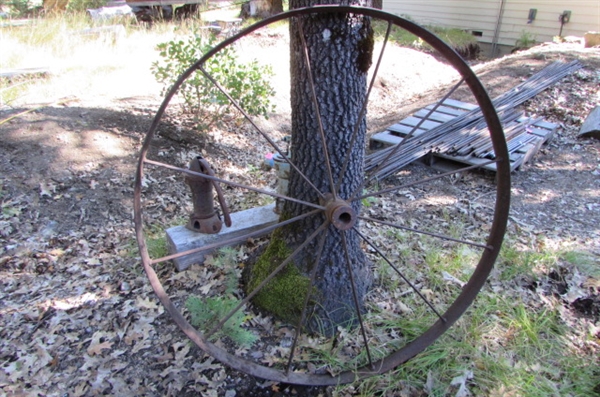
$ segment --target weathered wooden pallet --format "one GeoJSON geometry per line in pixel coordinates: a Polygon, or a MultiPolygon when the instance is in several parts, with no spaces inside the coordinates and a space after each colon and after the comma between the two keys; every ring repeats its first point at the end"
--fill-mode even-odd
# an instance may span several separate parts
{"type": "MultiPolygon", "coordinates": [[[[433,113],[429,114],[430,110],[436,105],[430,105],[418,111],[414,114],[387,128],[387,130],[372,136],[370,145],[373,150],[385,146],[399,144],[418,124],[419,128],[412,135],[418,136],[429,130],[453,119],[458,116],[478,107],[472,104],[450,99],[446,99],[433,113]]],[[[558,126],[540,119],[536,120],[524,116],[503,126],[505,131],[516,128],[522,131],[514,136],[507,136],[507,143],[510,155],[510,170],[514,171],[524,164],[532,160],[543,144],[548,143],[552,138],[558,126]]],[[[432,153],[421,160],[432,166],[447,169],[455,169],[460,168],[462,164],[475,165],[486,163],[493,157],[493,150],[486,153],[459,155],[447,153],[432,153]]],[[[495,163],[484,165],[484,169],[495,171],[495,163]]]]}
{"type": "Polygon", "coordinates": [[[418,124],[419,128],[412,135],[416,137],[428,130],[453,119],[460,115],[476,108],[476,105],[471,104],[451,99],[446,99],[436,110],[427,117],[428,113],[434,108],[434,104],[428,106],[420,110],[414,114],[387,128],[387,130],[373,135],[370,139],[370,145],[373,150],[385,146],[399,144],[418,124]],[[422,120],[421,126],[419,124],[422,120]]]}

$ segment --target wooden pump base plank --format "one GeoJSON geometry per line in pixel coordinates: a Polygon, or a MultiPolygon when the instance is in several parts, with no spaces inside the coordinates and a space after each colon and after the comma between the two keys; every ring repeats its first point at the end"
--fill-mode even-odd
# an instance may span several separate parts
{"type": "MultiPolygon", "coordinates": [[[[249,209],[231,214],[232,227],[223,227],[219,233],[215,234],[205,234],[192,231],[183,226],[178,226],[167,229],[166,234],[169,251],[169,254],[174,254],[205,246],[216,242],[248,234],[250,233],[272,225],[279,221],[279,215],[274,212],[275,202],[268,205],[249,209]]],[[[193,264],[204,262],[205,256],[213,251],[203,251],[174,259],[173,261],[178,271],[185,270],[193,264]]]]}

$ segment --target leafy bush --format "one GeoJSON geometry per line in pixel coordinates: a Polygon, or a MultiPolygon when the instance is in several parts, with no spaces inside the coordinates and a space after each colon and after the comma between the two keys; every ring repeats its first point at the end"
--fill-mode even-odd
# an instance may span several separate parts
{"type": "Polygon", "coordinates": [[[35,9],[40,6],[35,4],[29,0],[10,0],[8,1],[3,1],[1,5],[3,6],[6,5],[8,9],[11,16],[19,18],[20,17],[25,17],[33,13],[35,9]]]}
{"type": "Polygon", "coordinates": [[[67,7],[68,11],[84,11],[88,9],[96,9],[105,6],[109,0],[70,0],[67,7]]]}
{"type": "Polygon", "coordinates": [[[520,48],[529,48],[535,45],[536,44],[536,40],[535,35],[534,35],[528,31],[522,30],[521,34],[515,43],[515,47],[520,48]]]}
{"type": "MultiPolygon", "coordinates": [[[[274,74],[271,68],[260,65],[255,61],[245,64],[239,61],[234,49],[229,47],[222,50],[205,62],[204,68],[249,115],[259,115],[267,117],[268,112],[274,109],[270,102],[275,90],[267,79],[274,74]]],[[[228,98],[200,71],[196,71],[183,83],[178,92],[183,100],[183,108],[184,112],[194,117],[201,127],[205,128],[214,122],[222,120],[225,115],[230,115],[234,110],[228,98]]],[[[163,84],[163,95],[171,88],[180,75],[203,55],[212,48],[216,41],[212,34],[208,37],[195,33],[186,40],[175,40],[159,44],[157,48],[162,60],[153,63],[151,70],[159,83],[163,84]]]]}

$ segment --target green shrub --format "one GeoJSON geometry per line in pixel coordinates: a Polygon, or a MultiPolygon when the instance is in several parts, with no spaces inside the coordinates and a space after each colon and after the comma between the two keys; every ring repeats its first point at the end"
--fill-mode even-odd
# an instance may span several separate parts
{"type": "MultiPolygon", "coordinates": [[[[267,117],[268,112],[275,109],[271,104],[271,98],[274,94],[274,90],[268,79],[274,74],[270,67],[259,65],[257,61],[253,61],[247,64],[240,62],[233,48],[227,47],[216,54],[205,62],[204,68],[248,114],[254,116],[259,115],[267,117]]],[[[183,113],[193,116],[200,128],[206,128],[215,122],[223,120],[224,116],[232,114],[235,110],[226,96],[200,71],[196,71],[182,84],[178,92],[183,100],[183,113]]],[[[212,34],[208,37],[195,33],[186,40],[175,40],[160,44],[156,47],[162,60],[154,63],[151,70],[159,83],[163,84],[163,95],[169,90],[182,73],[186,70],[204,54],[212,48],[216,40],[212,34]]]]}
{"type": "Polygon", "coordinates": [[[521,34],[515,43],[515,47],[520,48],[529,48],[535,45],[536,43],[535,35],[527,31],[523,30],[522,30],[521,34]]]}
{"type": "Polygon", "coordinates": [[[70,0],[67,7],[68,11],[75,11],[80,12],[84,11],[88,9],[96,9],[105,6],[109,0],[70,0]]]}
{"type": "Polygon", "coordinates": [[[8,9],[11,16],[19,18],[28,16],[34,12],[36,8],[39,8],[39,4],[37,5],[33,2],[29,0],[11,0],[5,1],[2,5],[8,6],[8,9]]]}

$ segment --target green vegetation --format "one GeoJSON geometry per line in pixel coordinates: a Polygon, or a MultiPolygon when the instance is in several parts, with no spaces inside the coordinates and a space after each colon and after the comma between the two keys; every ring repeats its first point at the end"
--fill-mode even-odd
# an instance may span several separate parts
{"type": "Polygon", "coordinates": [[[477,44],[477,39],[472,34],[466,31],[460,29],[454,28],[446,28],[434,26],[427,27],[440,38],[452,47],[458,49],[466,47],[472,44],[477,44]]]}
{"type": "Polygon", "coordinates": [[[569,263],[573,265],[583,274],[593,278],[600,279],[600,267],[598,262],[598,258],[592,254],[587,252],[577,251],[567,251],[559,254],[560,258],[569,263]]]}
{"type": "MultiPolygon", "coordinates": [[[[192,324],[204,332],[211,332],[221,319],[225,318],[240,302],[234,295],[238,289],[239,276],[238,261],[238,251],[231,248],[223,248],[216,254],[205,261],[204,266],[211,266],[221,271],[225,291],[218,296],[190,296],[186,301],[186,307],[190,314],[192,324]]],[[[239,310],[230,318],[211,337],[211,341],[225,336],[237,345],[244,347],[250,347],[259,338],[250,331],[242,326],[247,319],[243,310],[239,310]]]]}
{"type": "Polygon", "coordinates": [[[36,4],[29,0],[9,0],[11,1],[0,0],[0,6],[3,10],[7,11],[10,16],[18,18],[26,17],[33,13],[36,9],[40,8],[40,3],[36,4]]]}
{"type": "Polygon", "coordinates": [[[84,13],[66,13],[61,15],[52,15],[42,18],[37,18],[32,20],[25,26],[6,26],[2,28],[3,38],[3,45],[6,51],[4,55],[0,60],[3,67],[11,67],[22,57],[29,51],[34,51],[43,52],[46,56],[50,55],[56,57],[64,57],[71,53],[75,47],[85,43],[81,35],[75,35],[74,33],[84,29],[90,27],[90,22],[84,13]],[[21,48],[21,52],[17,53],[11,52],[13,43],[21,48]]]}
{"type": "Polygon", "coordinates": [[[516,39],[515,46],[517,48],[523,48],[521,49],[529,48],[535,45],[536,43],[535,35],[527,31],[523,30],[521,34],[517,40],[516,39]]]}
{"type": "MultiPolygon", "coordinates": [[[[275,30],[281,28],[286,28],[286,30],[288,25],[289,25],[289,21],[284,19],[273,23],[268,25],[268,29],[273,30],[275,30]]],[[[256,23],[261,21],[262,19],[254,17],[249,17],[251,18],[246,18],[242,23],[242,28],[244,29],[249,27],[256,23]]],[[[284,3],[284,9],[286,8],[284,3]]]]}
{"type": "MultiPolygon", "coordinates": [[[[424,26],[434,33],[445,42],[460,53],[469,49],[469,47],[477,45],[477,40],[473,35],[463,30],[454,28],[447,28],[436,26],[424,26]]],[[[431,48],[414,35],[406,30],[394,26],[391,31],[389,40],[401,46],[427,49],[431,48]]],[[[385,37],[385,33],[387,28],[387,24],[378,21],[373,24],[376,39],[381,40],[385,37]]],[[[407,19],[411,19],[404,16],[407,19]]]]}
{"type": "Polygon", "coordinates": [[[99,8],[105,6],[108,0],[69,0],[67,7],[67,10],[73,12],[84,12],[88,9],[94,9],[99,8]]]}
{"type": "MultiPolygon", "coordinates": [[[[575,320],[560,295],[557,282],[566,282],[562,275],[579,274],[595,284],[599,278],[598,257],[590,253],[577,251],[556,252],[536,243],[537,249],[526,249],[508,235],[488,285],[483,288],[475,302],[451,329],[426,350],[390,373],[352,384],[352,392],[359,396],[429,395],[434,396],[468,395],[485,396],[597,396],[600,388],[600,359],[593,349],[586,346],[586,340],[593,344],[598,342],[598,328],[573,328],[575,320]],[[574,338],[574,333],[581,333],[580,337],[574,338]]],[[[452,300],[455,292],[441,282],[439,272],[446,271],[459,278],[473,266],[477,257],[471,249],[452,244],[441,244],[436,239],[420,238],[420,245],[414,245],[407,234],[391,230],[387,235],[396,238],[398,251],[403,262],[408,262],[420,255],[428,265],[420,268],[420,280],[429,279],[427,287],[435,291],[445,291],[434,299],[452,300]]],[[[401,330],[400,334],[391,339],[389,349],[421,334],[436,320],[423,305],[403,298],[405,304],[401,315],[386,307],[371,307],[366,321],[371,341],[379,340],[382,346],[393,330],[401,330]]],[[[322,346],[312,354],[334,370],[350,369],[366,363],[359,357],[345,358],[338,349],[330,348],[324,352],[322,346]]],[[[389,266],[380,266],[378,270],[379,285],[388,290],[401,289],[402,283],[389,266]]],[[[346,338],[350,345],[360,344],[360,335],[353,329],[346,338]]],[[[332,395],[343,396],[351,390],[342,386],[332,395]]]]}
{"type": "MultiPolygon", "coordinates": [[[[206,72],[219,83],[228,94],[250,115],[260,115],[267,117],[269,111],[274,109],[269,101],[274,94],[274,90],[268,79],[273,73],[270,67],[261,65],[256,61],[245,63],[240,62],[236,55],[234,48],[230,46],[220,51],[204,63],[203,67],[206,72]]],[[[184,101],[183,111],[193,116],[200,129],[205,129],[214,123],[220,121],[234,110],[228,97],[211,81],[200,71],[195,71],[181,86],[178,93],[184,101]]],[[[153,63],[152,71],[157,81],[163,85],[163,95],[170,89],[181,74],[213,47],[217,43],[214,35],[207,36],[199,33],[194,33],[185,40],[177,39],[157,45],[162,61],[153,63]]]]}
{"type": "MultiPolygon", "coordinates": [[[[190,312],[192,324],[205,332],[209,332],[217,325],[219,320],[223,318],[238,305],[239,301],[231,297],[202,297],[190,296],[186,302],[186,307],[190,312]]],[[[228,337],[236,344],[243,347],[250,347],[258,338],[250,331],[242,327],[245,317],[243,310],[238,310],[219,330],[212,335],[211,339],[215,340],[224,336],[228,337]]]]}
{"type": "MultiPolygon", "coordinates": [[[[253,302],[259,307],[284,320],[294,322],[299,318],[310,283],[308,277],[302,275],[294,263],[290,263],[275,277],[254,297],[253,302]]],[[[248,294],[255,289],[268,275],[272,273],[279,264],[290,255],[291,251],[287,248],[284,241],[274,234],[266,250],[260,257],[258,261],[253,265],[246,291],[248,294]]]]}
{"type": "MultiPolygon", "coordinates": [[[[529,396],[568,395],[593,396],[597,386],[600,369],[597,356],[585,354],[567,338],[568,326],[561,320],[558,308],[552,309],[545,308],[535,309],[507,298],[489,293],[483,293],[467,314],[433,345],[404,365],[389,373],[353,385],[359,396],[385,395],[418,395],[425,392],[429,395],[440,396],[456,395],[461,384],[473,395],[510,395],[529,396]]],[[[400,319],[395,323],[381,323],[382,330],[400,328],[408,338],[421,334],[431,322],[414,312],[409,319],[400,319]]],[[[327,359],[332,363],[339,362],[339,358],[334,356],[327,359]]],[[[342,386],[337,395],[344,395],[342,386]]]]}
{"type": "Polygon", "coordinates": [[[166,256],[168,253],[168,248],[166,239],[165,235],[165,231],[163,228],[153,227],[147,232],[146,236],[146,240],[148,253],[151,258],[158,258],[166,256]]]}
{"type": "MultiPolygon", "coordinates": [[[[575,273],[599,280],[598,258],[590,253],[576,251],[554,252],[539,242],[527,245],[538,249],[524,249],[524,245],[508,237],[490,281],[464,316],[442,337],[422,353],[390,373],[338,388],[333,396],[357,395],[362,396],[428,395],[437,396],[464,395],[468,395],[577,396],[596,395],[599,389],[600,361],[593,348],[586,347],[584,340],[597,344],[598,330],[582,328],[574,331],[572,314],[567,313],[556,278],[575,273]],[[574,332],[586,334],[579,338],[573,338],[574,332]]],[[[436,239],[390,229],[381,232],[389,242],[394,241],[393,253],[399,257],[398,263],[410,264],[399,269],[410,279],[419,281],[422,290],[439,310],[461,291],[456,281],[442,278],[443,271],[466,282],[479,257],[478,250],[461,244],[446,243],[436,239]],[[423,263],[416,268],[410,263],[423,263]]],[[[376,358],[388,354],[421,334],[437,320],[418,298],[403,293],[395,299],[388,296],[396,291],[406,291],[408,287],[396,272],[385,261],[378,261],[376,268],[373,296],[365,320],[372,355],[376,358]],[[379,302],[378,293],[384,294],[379,302]]],[[[359,368],[367,362],[359,329],[342,330],[334,339],[321,338],[302,345],[303,353],[317,366],[327,367],[332,373],[359,368]]],[[[442,214],[438,221],[452,222],[450,235],[458,237],[470,228],[468,221],[455,214],[442,214]]]]}

